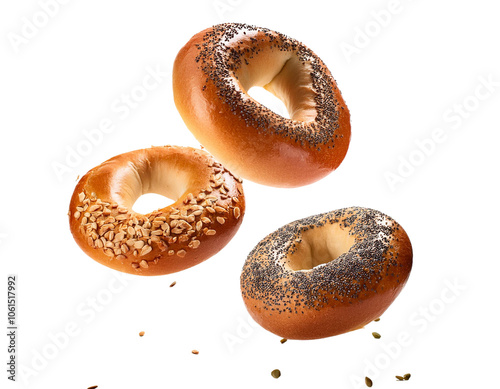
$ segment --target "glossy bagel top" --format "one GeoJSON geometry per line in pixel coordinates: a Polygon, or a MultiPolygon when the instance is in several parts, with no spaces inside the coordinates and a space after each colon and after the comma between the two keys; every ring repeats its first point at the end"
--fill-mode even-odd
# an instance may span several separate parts
{"type": "Polygon", "coordinates": [[[71,231],[75,240],[83,251],[101,264],[117,270],[138,275],[159,275],[179,271],[198,264],[221,250],[235,234],[241,224],[245,209],[245,201],[241,182],[206,152],[188,147],[167,146],[137,150],[116,156],[89,171],[77,184],[70,203],[69,219],[71,231]],[[132,208],[136,200],[144,193],[157,193],[176,200],[173,204],[146,214],[135,212],[132,208]]]}
{"type": "Polygon", "coordinates": [[[406,283],[412,266],[412,248],[407,234],[397,222],[381,212],[366,208],[352,207],[313,216],[290,223],[270,234],[259,243],[248,256],[241,274],[241,288],[244,301],[251,316],[266,329],[282,337],[293,339],[311,339],[331,336],[360,328],[381,315],[399,294],[406,283]]]}
{"type": "Polygon", "coordinates": [[[173,85],[175,104],[187,126],[204,147],[234,173],[258,183],[280,187],[296,187],[312,183],[325,176],[338,167],[346,155],[350,138],[350,114],[335,81],[327,67],[320,58],[302,43],[283,34],[268,29],[243,24],[227,23],[211,27],[193,36],[177,55],[173,70],[173,85]],[[287,107],[291,118],[285,118],[275,113],[251,97],[248,92],[253,85],[263,87],[281,99],[287,107]]]}

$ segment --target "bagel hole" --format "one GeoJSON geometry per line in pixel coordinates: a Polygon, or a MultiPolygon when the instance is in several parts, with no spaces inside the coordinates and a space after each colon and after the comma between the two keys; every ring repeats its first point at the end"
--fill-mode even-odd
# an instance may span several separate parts
{"type": "Polygon", "coordinates": [[[247,93],[254,99],[258,102],[266,107],[275,113],[285,118],[290,119],[290,115],[287,109],[285,104],[277,97],[272,93],[268,91],[262,87],[254,86],[249,89],[247,93]]]}
{"type": "Polygon", "coordinates": [[[291,254],[289,254],[285,262],[285,267],[294,271],[309,270],[335,260],[343,254],[348,252],[355,242],[355,237],[342,228],[337,224],[330,224],[302,232],[301,239],[296,246],[296,250],[291,254]]]}
{"type": "Polygon", "coordinates": [[[140,196],[134,203],[132,207],[133,211],[142,214],[147,214],[155,210],[164,208],[176,202],[175,201],[165,196],[159,194],[153,193],[147,193],[140,196]]]}

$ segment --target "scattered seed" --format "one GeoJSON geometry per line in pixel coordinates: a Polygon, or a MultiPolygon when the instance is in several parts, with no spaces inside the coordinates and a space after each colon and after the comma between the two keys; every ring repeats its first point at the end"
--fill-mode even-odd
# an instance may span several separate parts
{"type": "Polygon", "coordinates": [[[90,389],[95,389],[99,387],[96,385],[92,386],[87,388],[90,389]]]}
{"type": "Polygon", "coordinates": [[[284,338],[280,340],[281,344],[284,344],[287,340],[288,339],[284,338]]]}
{"type": "Polygon", "coordinates": [[[152,247],[148,245],[145,245],[141,250],[141,254],[139,255],[143,256],[151,252],[152,251],[152,247]]]}
{"type": "Polygon", "coordinates": [[[176,285],[176,281],[175,281],[171,283],[170,286],[171,287],[175,286],[176,285]]]}
{"type": "Polygon", "coordinates": [[[199,247],[201,243],[199,240],[193,240],[188,244],[188,248],[189,246],[190,248],[195,249],[199,247]]]}
{"type": "Polygon", "coordinates": [[[397,380],[402,381],[405,379],[401,376],[395,376],[397,380]]]}
{"type": "Polygon", "coordinates": [[[380,339],[381,337],[381,335],[380,334],[376,332],[372,332],[372,336],[376,339],[380,339]]]}
{"type": "Polygon", "coordinates": [[[276,379],[280,377],[281,375],[281,373],[279,369],[276,369],[271,372],[272,377],[276,379]]]}
{"type": "Polygon", "coordinates": [[[121,242],[125,237],[125,233],[123,232],[118,232],[120,233],[115,234],[114,238],[114,242],[121,242]]]}
{"type": "Polygon", "coordinates": [[[100,210],[101,206],[96,204],[95,204],[91,206],[90,206],[87,211],[91,213],[96,211],[99,210],[100,210]]]}
{"type": "Polygon", "coordinates": [[[373,321],[377,322],[380,321],[380,318],[378,318],[373,321]]]}
{"type": "Polygon", "coordinates": [[[183,235],[181,235],[178,240],[180,242],[178,243],[183,243],[188,241],[189,240],[189,236],[185,234],[183,235]]]}
{"type": "Polygon", "coordinates": [[[109,241],[113,241],[115,235],[114,231],[109,231],[105,234],[105,238],[109,241]]]}
{"type": "Polygon", "coordinates": [[[365,383],[367,387],[372,387],[373,383],[371,379],[369,377],[365,377],[365,383]]]}
{"type": "Polygon", "coordinates": [[[411,375],[412,374],[408,373],[403,376],[404,380],[409,380],[411,376],[411,375]]]}
{"type": "Polygon", "coordinates": [[[134,244],[134,248],[138,249],[142,249],[144,247],[145,243],[144,241],[136,241],[134,244]]]}
{"type": "Polygon", "coordinates": [[[145,332],[144,331],[140,331],[142,332],[139,332],[139,336],[141,337],[144,336],[145,332]]]}
{"type": "Polygon", "coordinates": [[[199,353],[199,351],[197,350],[192,350],[192,354],[198,355],[199,353]]]}
{"type": "Polygon", "coordinates": [[[219,213],[224,213],[228,211],[224,208],[220,206],[215,206],[214,209],[219,213]]]}

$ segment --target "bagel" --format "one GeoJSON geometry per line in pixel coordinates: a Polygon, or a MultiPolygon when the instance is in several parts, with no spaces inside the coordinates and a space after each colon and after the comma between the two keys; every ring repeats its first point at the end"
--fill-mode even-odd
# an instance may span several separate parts
{"type": "Polygon", "coordinates": [[[177,55],[173,68],[173,88],[175,104],[186,125],[202,145],[229,169],[242,177],[261,184],[278,187],[297,187],[312,183],[322,178],[338,167],[346,155],[350,139],[350,115],[336,83],[329,70],[319,57],[303,44],[278,32],[244,24],[226,23],[213,26],[193,36],[177,55]],[[290,115],[290,119],[280,116],[258,102],[247,93],[252,86],[262,86],[283,101],[290,115]]]}
{"type": "Polygon", "coordinates": [[[203,261],[220,251],[232,238],[240,226],[245,210],[245,200],[241,182],[205,151],[187,147],[165,146],[133,151],[113,157],[90,171],[79,181],[72,196],[69,209],[70,228],[76,242],[85,253],[98,262],[113,269],[128,273],[147,276],[166,274],[186,269],[203,261]],[[136,200],[145,193],[157,193],[176,200],[173,204],[147,214],[136,213],[132,208],[136,200]]]}
{"type": "Polygon", "coordinates": [[[352,207],[313,216],[295,221],[280,228],[263,239],[250,253],[244,265],[241,276],[241,292],[247,309],[254,320],[266,329],[284,338],[293,339],[315,339],[337,335],[360,328],[380,316],[400,293],[408,278],[412,267],[412,248],[408,236],[401,226],[390,217],[371,209],[352,207]]]}

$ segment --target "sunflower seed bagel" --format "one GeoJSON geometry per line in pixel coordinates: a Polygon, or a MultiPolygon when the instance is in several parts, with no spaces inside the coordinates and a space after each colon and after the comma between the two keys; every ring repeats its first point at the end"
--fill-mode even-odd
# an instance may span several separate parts
{"type": "Polygon", "coordinates": [[[332,336],[358,329],[382,315],[402,290],[409,276],[412,265],[412,247],[407,234],[399,224],[387,215],[372,209],[352,207],[308,217],[285,225],[263,239],[250,253],[244,265],[241,276],[241,290],[243,299],[250,314],[261,326],[281,337],[289,339],[314,339],[332,336]]]}
{"type": "Polygon", "coordinates": [[[203,261],[220,251],[232,238],[240,226],[245,210],[245,199],[241,182],[205,151],[188,147],[166,146],[132,151],[112,158],[91,170],[79,181],[72,196],[68,213],[71,232],[76,242],[84,252],[99,263],[122,272],[146,276],[167,274],[186,269],[203,261]],[[173,204],[147,214],[136,213],[132,208],[136,200],[145,193],[157,193],[176,200],[173,204]]]}

